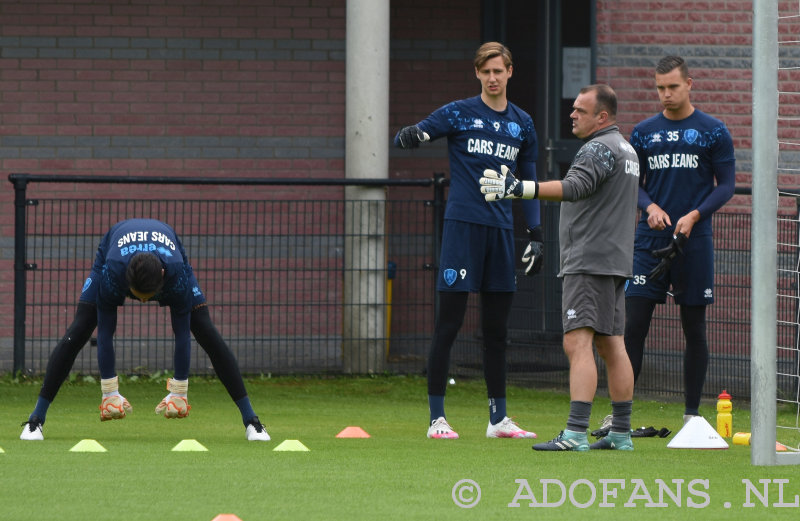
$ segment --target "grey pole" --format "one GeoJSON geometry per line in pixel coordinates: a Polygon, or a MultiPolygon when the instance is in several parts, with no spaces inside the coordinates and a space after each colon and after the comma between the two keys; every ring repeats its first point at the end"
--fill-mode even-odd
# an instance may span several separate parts
{"type": "MultiPolygon", "coordinates": [[[[369,178],[388,178],[388,147],[390,15],[389,0],[347,0],[346,13],[346,130],[345,172],[348,179],[369,178]]],[[[345,299],[343,311],[343,372],[348,373],[381,373],[385,367],[386,308],[385,304],[387,263],[385,240],[385,188],[349,187],[345,191],[346,208],[345,219],[345,299]]]]}
{"type": "Polygon", "coordinates": [[[751,464],[756,465],[776,465],[776,384],[777,308],[776,299],[777,277],[777,163],[778,153],[777,133],[778,91],[777,81],[778,69],[778,11],[777,0],[759,0],[753,2],[753,119],[752,129],[753,169],[751,249],[752,290],[751,361],[751,464]]]}

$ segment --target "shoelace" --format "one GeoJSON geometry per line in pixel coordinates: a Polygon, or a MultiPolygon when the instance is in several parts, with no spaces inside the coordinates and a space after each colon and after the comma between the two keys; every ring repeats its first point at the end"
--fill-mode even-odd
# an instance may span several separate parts
{"type": "Polygon", "coordinates": [[[37,422],[27,421],[22,423],[21,422],[20,426],[24,426],[27,425],[30,432],[34,432],[41,424],[37,422]]]}
{"type": "Polygon", "coordinates": [[[447,422],[443,420],[444,421],[438,421],[433,424],[435,428],[437,433],[442,434],[452,431],[452,429],[447,422]]]}
{"type": "Polygon", "coordinates": [[[518,425],[511,417],[507,417],[507,419],[500,423],[506,425],[510,426],[515,427],[520,430],[518,425]]]}
{"type": "Polygon", "coordinates": [[[256,416],[250,423],[254,428],[257,433],[261,433],[265,430],[264,426],[256,416]]]}

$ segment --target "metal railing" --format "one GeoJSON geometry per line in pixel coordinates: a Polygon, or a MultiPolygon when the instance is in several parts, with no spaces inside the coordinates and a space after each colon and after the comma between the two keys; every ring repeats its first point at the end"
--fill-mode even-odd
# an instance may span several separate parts
{"type": "MultiPolygon", "coordinates": [[[[173,226],[181,238],[209,303],[213,320],[233,350],[244,373],[310,374],[384,371],[402,373],[424,373],[436,311],[435,279],[447,182],[441,175],[421,180],[336,180],[76,177],[12,174],[9,178],[16,189],[14,366],[0,369],[42,374],[50,353],[72,319],[80,288],[91,266],[98,241],[114,222],[136,216],[159,219],[173,226]],[[300,194],[313,185],[343,188],[328,198],[292,196],[279,200],[253,193],[253,200],[76,198],[29,198],[25,190],[30,183],[246,184],[254,187],[282,185],[284,190],[300,194]],[[371,200],[346,200],[344,186],[385,187],[385,199],[377,205],[371,200]],[[354,342],[382,360],[377,365],[369,358],[347,365],[347,345],[354,342]],[[360,220],[381,222],[379,233],[363,233],[347,223],[360,220]],[[370,259],[365,266],[348,260],[365,254],[370,259]],[[354,322],[376,321],[368,328],[354,322]]],[[[750,266],[750,214],[718,212],[714,218],[715,239],[716,303],[708,309],[708,333],[711,355],[705,396],[715,396],[723,387],[743,398],[749,396],[750,266]]],[[[519,287],[510,319],[509,382],[565,388],[569,371],[561,345],[560,309],[553,309],[561,297],[556,262],[547,262],[544,272],[530,279],[518,272],[519,287]]],[[[172,369],[172,338],[168,315],[154,305],[129,304],[121,309],[116,340],[118,369],[129,374],[172,369]]],[[[683,337],[676,305],[658,305],[647,342],[643,372],[637,384],[637,393],[683,395],[683,337]]],[[[481,344],[477,298],[474,294],[452,355],[451,371],[455,376],[481,377],[481,344]]],[[[72,370],[83,373],[97,373],[94,347],[84,349],[72,370]]],[[[213,372],[203,351],[195,349],[192,370],[195,375],[213,372]]],[[[796,220],[787,220],[780,233],[797,239],[796,220]]],[[[545,250],[557,253],[556,233],[548,233],[545,250]]],[[[552,221],[557,205],[545,202],[543,214],[552,221]]],[[[797,252],[785,251],[783,261],[795,266],[797,252]]],[[[519,238],[518,252],[524,248],[525,234],[519,238]]],[[[601,386],[606,385],[601,363],[601,386]]]]}
{"type": "MultiPolygon", "coordinates": [[[[409,345],[420,345],[416,338],[429,335],[433,304],[431,300],[435,244],[443,207],[446,182],[441,174],[424,180],[374,180],[197,179],[191,178],[33,176],[13,173],[9,178],[15,188],[15,241],[14,372],[43,373],[49,353],[70,323],[83,281],[88,273],[100,238],[116,221],[137,217],[157,218],[171,224],[180,235],[202,287],[209,300],[212,316],[237,356],[244,372],[373,372],[386,369],[385,361],[400,357],[409,345]],[[309,187],[302,190],[304,196],[272,200],[268,194],[254,200],[120,199],[28,198],[27,187],[31,183],[91,183],[164,185],[179,184],[249,185],[255,189],[280,185],[302,186],[374,189],[432,188],[430,195],[412,200],[391,200],[391,196],[344,201],[342,191],[320,190],[328,199],[308,196],[309,187]],[[384,298],[394,281],[388,278],[399,279],[390,302],[384,298]]],[[[119,371],[148,372],[171,368],[171,332],[168,318],[155,306],[129,304],[121,308],[116,340],[119,371]]],[[[96,371],[93,349],[84,349],[73,370],[90,373],[96,371]]],[[[192,366],[195,373],[212,371],[202,350],[192,366]]]]}

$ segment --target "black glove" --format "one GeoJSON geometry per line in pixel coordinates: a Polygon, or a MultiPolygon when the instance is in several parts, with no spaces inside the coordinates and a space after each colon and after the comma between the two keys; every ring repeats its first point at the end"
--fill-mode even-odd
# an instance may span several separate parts
{"type": "MultiPolygon", "coordinates": [[[[630,432],[631,437],[653,437],[666,438],[671,434],[671,430],[665,427],[658,430],[651,426],[647,428],[643,426],[637,429],[631,429],[630,432]]],[[[608,435],[611,428],[610,426],[606,426],[591,432],[591,435],[597,438],[602,438],[608,435]]]]}
{"type": "Polygon", "coordinates": [[[401,148],[406,149],[413,148],[417,148],[421,142],[426,141],[424,133],[415,125],[411,126],[408,126],[401,129],[398,134],[398,138],[401,148]]]}
{"type": "Polygon", "coordinates": [[[650,272],[649,277],[653,279],[659,279],[669,271],[672,262],[679,254],[683,255],[683,248],[688,238],[682,233],[678,233],[673,239],[669,246],[650,252],[654,257],[662,259],[658,265],[650,272]]]}
{"type": "Polygon", "coordinates": [[[541,269],[543,265],[543,235],[540,227],[538,226],[528,230],[530,241],[523,254],[521,259],[525,266],[525,275],[532,276],[538,273],[541,269]]]}

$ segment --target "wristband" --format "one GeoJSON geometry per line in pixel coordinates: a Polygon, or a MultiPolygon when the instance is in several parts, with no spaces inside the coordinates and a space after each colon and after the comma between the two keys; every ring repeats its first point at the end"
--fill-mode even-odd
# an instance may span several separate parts
{"type": "Polygon", "coordinates": [[[532,181],[526,180],[522,182],[523,188],[523,193],[522,197],[526,199],[535,199],[538,197],[539,187],[539,183],[536,181],[532,181]]]}

